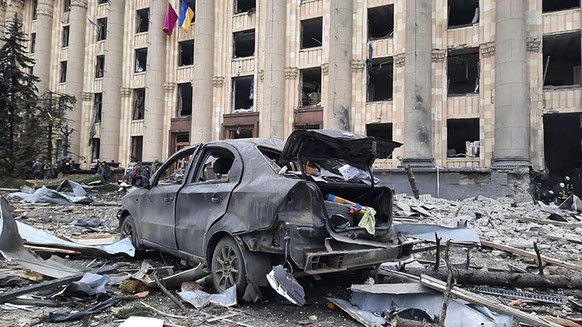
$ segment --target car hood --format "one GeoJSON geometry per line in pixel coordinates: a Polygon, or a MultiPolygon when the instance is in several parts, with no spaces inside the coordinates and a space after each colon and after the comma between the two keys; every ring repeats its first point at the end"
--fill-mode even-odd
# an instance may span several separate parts
{"type": "Polygon", "coordinates": [[[298,130],[291,133],[284,146],[282,154],[280,158],[280,163],[286,163],[298,160],[300,156],[302,161],[313,160],[341,159],[346,161],[350,165],[366,170],[371,166],[375,159],[381,159],[388,158],[392,153],[394,149],[403,145],[397,142],[335,130],[298,130]]]}

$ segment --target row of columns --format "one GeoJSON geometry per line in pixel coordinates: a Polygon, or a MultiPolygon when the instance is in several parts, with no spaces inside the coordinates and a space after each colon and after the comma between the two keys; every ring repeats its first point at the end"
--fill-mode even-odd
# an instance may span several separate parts
{"type": "MultiPolygon", "coordinates": [[[[496,4],[496,46],[495,139],[493,165],[501,168],[529,164],[529,111],[526,68],[526,0],[512,0],[496,4]]],[[[412,0],[406,2],[404,133],[404,163],[413,166],[434,166],[431,97],[432,81],[432,0],[412,0]]],[[[326,128],[351,131],[352,95],[352,67],[353,1],[332,0],[330,4],[328,103],[326,107],[326,128]]],[[[162,24],[167,6],[164,2],[152,0],[150,4],[150,23],[148,37],[148,63],[146,77],[143,160],[150,161],[164,157],[164,123],[165,119],[164,84],[166,77],[166,47],[166,38],[162,31],[162,24]]],[[[283,137],[284,125],[285,46],[286,3],[268,1],[263,11],[266,16],[264,57],[264,66],[261,73],[263,85],[263,103],[261,109],[261,136],[283,137]]],[[[206,141],[212,139],[213,119],[213,100],[215,0],[198,0],[196,10],[194,75],[192,79],[194,95],[191,129],[191,142],[206,141]]],[[[101,136],[102,158],[106,160],[119,160],[120,133],[119,128],[121,101],[121,73],[124,21],[124,5],[122,1],[111,1],[109,10],[105,65],[103,108],[101,136]]],[[[83,90],[87,0],[73,0],[71,4],[71,19],[66,88],[66,93],[80,99],[83,90]]],[[[49,0],[39,0],[37,24],[37,58],[50,58],[53,2],[49,0]]],[[[71,135],[71,152],[80,153],[81,104],[79,100],[69,117],[79,129],[71,135]]],[[[34,72],[40,77],[39,90],[49,89],[50,60],[38,60],[34,72]]],[[[7,15],[18,12],[20,1],[13,1],[8,7],[7,15]]]]}

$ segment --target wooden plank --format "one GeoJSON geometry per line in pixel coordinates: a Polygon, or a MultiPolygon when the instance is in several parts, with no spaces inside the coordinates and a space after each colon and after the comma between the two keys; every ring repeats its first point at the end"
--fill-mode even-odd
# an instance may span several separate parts
{"type": "Polygon", "coordinates": [[[79,254],[82,252],[66,249],[48,247],[36,246],[34,245],[24,244],[24,247],[34,251],[41,252],[51,253],[72,254],[79,254]]]}
{"type": "MultiPolygon", "coordinates": [[[[451,295],[457,298],[473,303],[479,304],[495,311],[510,315],[521,321],[532,324],[535,326],[552,327],[559,327],[561,326],[552,322],[548,322],[537,317],[523,312],[500,303],[494,302],[478,295],[455,286],[454,285],[450,292],[451,295]]],[[[444,282],[426,275],[422,275],[419,282],[423,285],[444,293],[448,285],[444,282]]]]}
{"type": "MultiPolygon", "coordinates": [[[[48,281],[42,282],[38,284],[31,285],[24,287],[0,293],[0,304],[14,299],[21,295],[22,295],[47,289],[52,289],[52,288],[68,284],[74,281],[80,280],[83,277],[84,273],[80,273],[72,276],[60,278],[48,281]]],[[[117,270],[117,266],[107,266],[105,267],[91,271],[92,272],[98,274],[109,273],[117,270]]]]}
{"type": "MultiPolygon", "coordinates": [[[[492,242],[488,241],[481,240],[482,247],[483,246],[503,251],[515,254],[532,259],[537,260],[537,256],[535,252],[531,252],[492,242]]],[[[575,264],[552,258],[542,255],[541,258],[544,262],[558,266],[582,272],[582,265],[575,264]]]]}
{"type": "Polygon", "coordinates": [[[524,217],[511,217],[515,219],[526,222],[531,222],[539,224],[547,224],[556,226],[569,227],[575,228],[576,227],[582,227],[582,223],[568,222],[564,222],[549,220],[539,219],[524,217]]]}

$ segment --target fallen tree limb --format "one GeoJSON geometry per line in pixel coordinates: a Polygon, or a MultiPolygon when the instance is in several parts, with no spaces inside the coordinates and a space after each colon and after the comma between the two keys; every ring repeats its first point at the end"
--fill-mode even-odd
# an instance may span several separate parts
{"type": "MultiPolygon", "coordinates": [[[[532,259],[536,260],[537,258],[536,253],[527,251],[504,245],[492,242],[481,240],[482,247],[483,246],[503,251],[515,254],[532,259]]],[[[582,265],[575,264],[552,258],[545,256],[540,256],[542,261],[547,263],[566,268],[582,272],[582,265]]]]}
{"type": "MultiPolygon", "coordinates": [[[[573,274],[571,275],[542,275],[527,273],[509,273],[501,272],[479,271],[468,269],[451,268],[452,277],[460,284],[514,287],[530,287],[556,289],[561,288],[578,289],[582,289],[582,276],[573,274]]],[[[447,281],[448,273],[447,269],[440,269],[436,271],[431,268],[407,268],[403,271],[414,276],[427,275],[443,281],[447,281]]],[[[380,268],[379,274],[389,274],[393,271],[380,268]]]]}

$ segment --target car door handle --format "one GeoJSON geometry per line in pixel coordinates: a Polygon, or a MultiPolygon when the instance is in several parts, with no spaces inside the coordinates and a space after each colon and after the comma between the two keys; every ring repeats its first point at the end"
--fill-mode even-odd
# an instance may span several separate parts
{"type": "Polygon", "coordinates": [[[211,197],[211,201],[215,203],[218,203],[222,201],[222,197],[218,196],[220,195],[215,194],[211,197]]]}
{"type": "Polygon", "coordinates": [[[162,199],[166,202],[172,202],[174,198],[170,196],[167,196],[162,199]]]}

